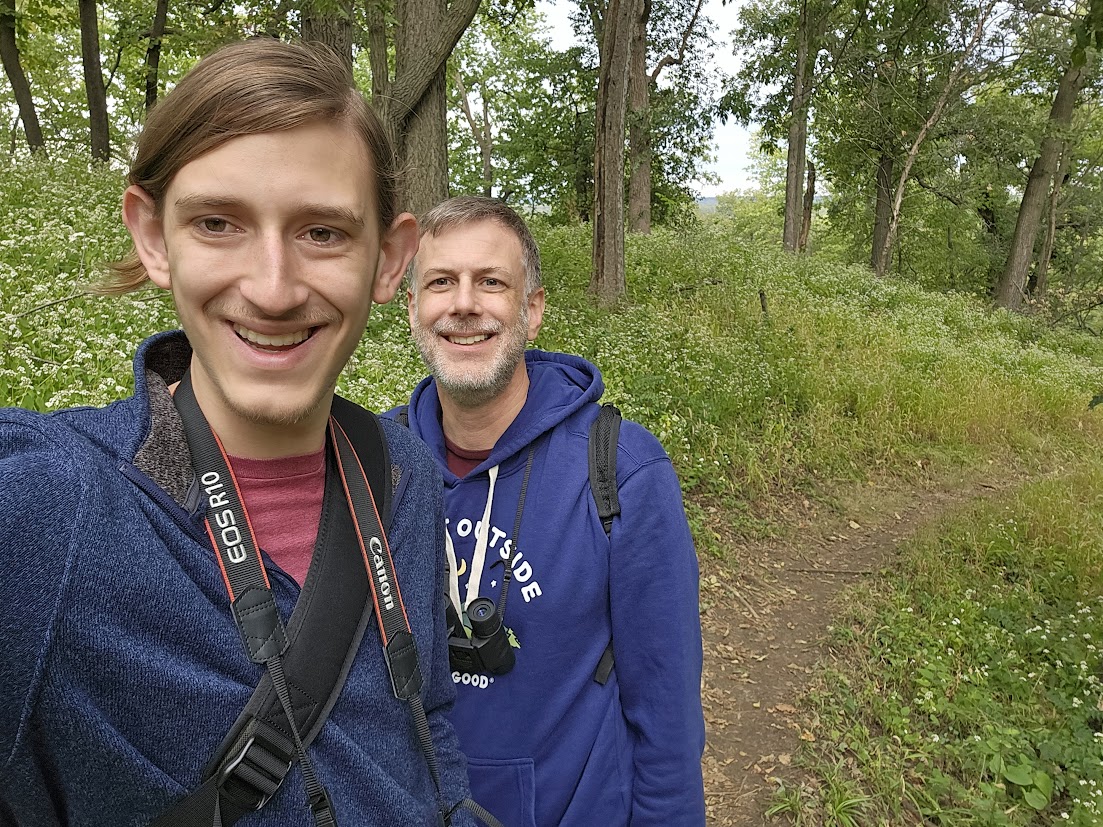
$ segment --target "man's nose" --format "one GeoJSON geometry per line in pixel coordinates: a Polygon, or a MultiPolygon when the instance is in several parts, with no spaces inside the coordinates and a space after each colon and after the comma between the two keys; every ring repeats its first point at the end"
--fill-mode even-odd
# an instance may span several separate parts
{"type": "Polygon", "coordinates": [[[306,303],[309,297],[309,289],[302,279],[303,266],[294,249],[294,241],[275,234],[259,236],[250,251],[251,261],[247,263],[247,273],[240,286],[242,296],[265,315],[280,316],[306,303]]]}
{"type": "Polygon", "coordinates": [[[471,279],[460,279],[452,295],[452,312],[456,315],[472,315],[480,312],[480,302],[477,288],[471,279]]]}

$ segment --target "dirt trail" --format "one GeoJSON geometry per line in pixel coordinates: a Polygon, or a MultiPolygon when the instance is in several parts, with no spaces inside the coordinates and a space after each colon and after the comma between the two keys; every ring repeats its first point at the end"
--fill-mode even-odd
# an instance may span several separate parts
{"type": "Polygon", "coordinates": [[[703,763],[709,824],[715,827],[752,827],[767,823],[764,813],[776,784],[771,778],[795,774],[788,766],[803,740],[815,737],[800,727],[800,705],[815,664],[827,653],[826,640],[840,590],[889,566],[899,546],[927,523],[970,502],[1006,487],[1006,482],[958,476],[918,485],[897,482],[868,488],[852,498],[841,516],[818,513],[806,502],[800,504],[792,519],[794,538],[735,546],[736,575],[711,560],[701,560],[704,651],[703,699],[708,739],[703,763]]]}

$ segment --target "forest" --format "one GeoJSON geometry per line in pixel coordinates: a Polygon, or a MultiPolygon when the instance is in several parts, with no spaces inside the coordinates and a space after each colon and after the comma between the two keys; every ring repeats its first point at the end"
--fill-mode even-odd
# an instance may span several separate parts
{"type": "Polygon", "coordinates": [[[772,241],[795,253],[816,251],[927,286],[988,296],[1000,308],[1046,313],[1049,318],[1098,332],[1095,310],[1103,303],[1099,233],[1103,221],[1102,4],[1097,0],[749,0],[740,6],[738,28],[719,33],[699,0],[580,0],[568,10],[579,45],[557,51],[532,0],[404,0],[358,3],[347,0],[92,2],[57,5],[45,0],[1,0],[0,51],[8,83],[0,88],[0,106],[9,125],[8,156],[85,154],[104,163],[124,164],[144,114],[198,57],[221,42],[252,35],[324,41],[347,59],[398,144],[406,171],[406,205],[418,213],[450,194],[473,192],[491,195],[553,222],[591,226],[591,291],[606,302],[625,295],[624,235],[694,220],[696,199],[691,182],[707,177],[715,122],[732,118],[754,127],[758,146],[756,187],[726,196],[723,209],[782,225],[772,241]],[[730,76],[716,68],[716,51],[731,40],[741,67],[730,76]]]}

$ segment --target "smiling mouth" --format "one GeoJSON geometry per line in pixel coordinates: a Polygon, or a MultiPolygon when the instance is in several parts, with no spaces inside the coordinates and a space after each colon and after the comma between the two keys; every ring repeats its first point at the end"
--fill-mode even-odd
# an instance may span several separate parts
{"type": "Polygon", "coordinates": [[[270,335],[257,332],[238,324],[234,324],[233,329],[239,337],[257,349],[272,352],[283,352],[300,344],[312,336],[316,328],[309,328],[284,334],[270,335]]]}
{"type": "Polygon", "coordinates": [[[491,334],[479,334],[463,336],[451,335],[446,335],[445,337],[450,343],[461,345],[473,345],[489,339],[491,334]]]}

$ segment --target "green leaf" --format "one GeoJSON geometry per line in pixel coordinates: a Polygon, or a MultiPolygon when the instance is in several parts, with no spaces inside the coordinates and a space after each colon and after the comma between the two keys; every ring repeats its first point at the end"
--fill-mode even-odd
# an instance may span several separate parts
{"type": "Polygon", "coordinates": [[[1050,776],[1045,772],[1041,770],[1036,770],[1033,775],[1033,784],[1035,788],[1045,796],[1047,800],[1052,796],[1053,788],[1053,782],[1050,776]]]}
{"type": "Polygon", "coordinates": [[[1003,770],[1003,776],[1006,780],[1023,787],[1029,787],[1033,785],[1033,777],[1032,768],[1027,764],[1021,764],[1017,766],[1006,766],[1003,770]]]}
{"type": "Polygon", "coordinates": [[[1024,792],[1024,798],[1029,806],[1038,811],[1043,810],[1048,804],[1048,798],[1037,789],[1029,789],[1024,792]]]}

